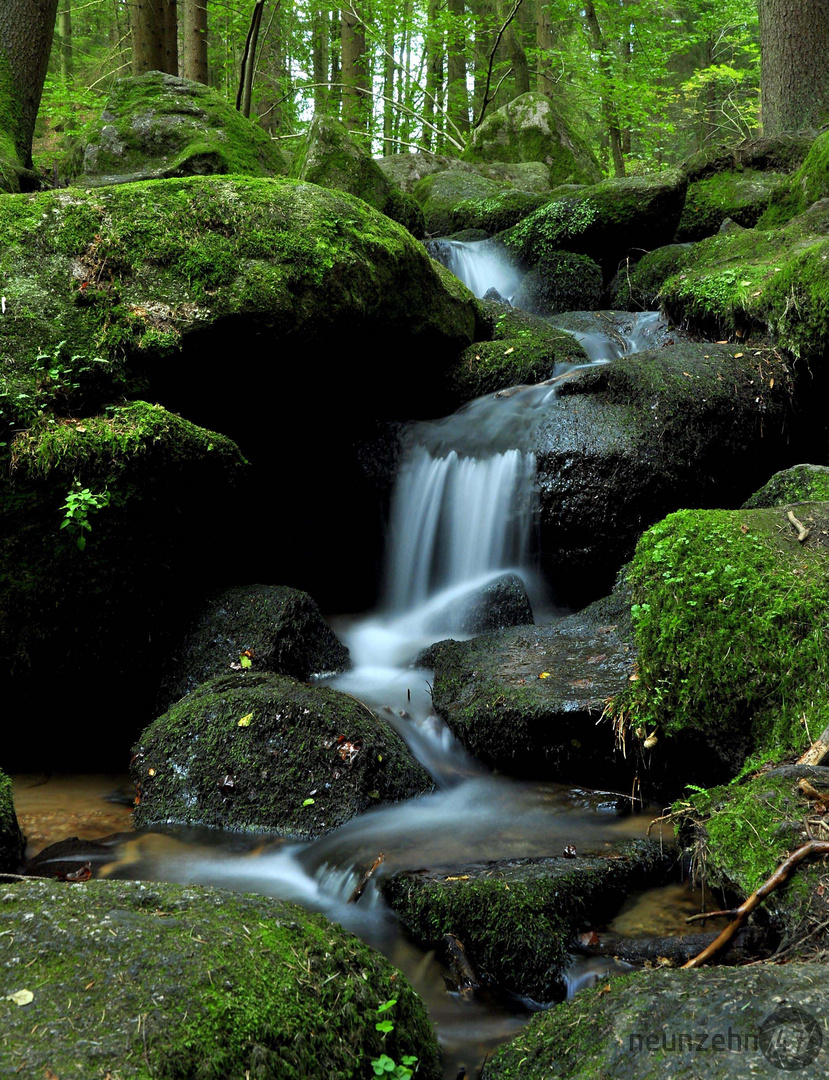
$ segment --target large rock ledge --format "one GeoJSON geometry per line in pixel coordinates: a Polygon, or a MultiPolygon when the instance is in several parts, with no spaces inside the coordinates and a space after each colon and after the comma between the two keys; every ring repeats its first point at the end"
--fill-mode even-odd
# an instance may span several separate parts
{"type": "Polygon", "coordinates": [[[409,1052],[419,1056],[419,1077],[440,1078],[438,1046],[421,1001],[388,962],[338,926],[286,902],[208,889],[156,884],[94,881],[81,885],[30,881],[0,885],[0,1074],[7,1076],[78,1078],[116,1076],[122,1080],[180,1080],[213,1077],[248,1077],[258,1080],[305,1080],[309,1077],[363,1078],[371,1074],[371,1060],[385,1053],[397,1060],[409,1052]],[[393,1031],[383,1039],[375,1029],[378,1005],[394,997],[393,1031]]]}

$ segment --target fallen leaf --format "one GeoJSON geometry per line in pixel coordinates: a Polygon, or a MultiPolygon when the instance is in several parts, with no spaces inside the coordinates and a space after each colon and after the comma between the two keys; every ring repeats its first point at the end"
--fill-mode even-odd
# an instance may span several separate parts
{"type": "Polygon", "coordinates": [[[769,387],[772,388],[773,388],[775,381],[774,377],[773,376],[770,380],[769,387]]]}
{"type": "Polygon", "coordinates": [[[33,1001],[34,997],[33,993],[27,989],[23,989],[8,995],[6,999],[20,1006],[25,1006],[29,1004],[33,1001]]]}
{"type": "Polygon", "coordinates": [[[514,353],[514,347],[511,347],[506,350],[505,350],[504,354],[505,356],[510,355],[513,351],[514,353]]]}
{"type": "Polygon", "coordinates": [[[447,881],[457,881],[470,880],[470,875],[459,875],[457,876],[449,876],[444,879],[447,881]]]}
{"type": "Polygon", "coordinates": [[[240,719],[237,726],[242,727],[250,727],[254,714],[251,712],[240,719]]]}
{"type": "Polygon", "coordinates": [[[740,526],[740,530],[744,535],[746,534],[750,531],[750,527],[746,524],[744,523],[740,526]]]}
{"type": "Polygon", "coordinates": [[[309,798],[305,799],[302,805],[305,807],[310,806],[315,804],[315,800],[312,798],[309,798]]]}
{"type": "Polygon", "coordinates": [[[550,673],[548,672],[541,672],[538,676],[539,679],[545,679],[550,677],[550,673]]]}
{"type": "Polygon", "coordinates": [[[600,939],[598,934],[594,931],[585,931],[578,935],[578,943],[584,947],[596,946],[600,944],[600,939]]]}
{"type": "Polygon", "coordinates": [[[734,358],[741,358],[745,355],[743,352],[739,352],[741,353],[734,354],[734,358]]]}

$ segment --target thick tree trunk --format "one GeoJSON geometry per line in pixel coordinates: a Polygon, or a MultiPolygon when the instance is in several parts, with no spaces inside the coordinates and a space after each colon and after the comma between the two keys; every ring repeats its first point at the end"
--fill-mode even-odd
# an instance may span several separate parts
{"type": "Polygon", "coordinates": [[[133,75],[138,76],[152,70],[164,70],[166,59],[166,41],[165,0],[130,0],[130,17],[132,44],[132,67],[133,75]]]}
{"type": "Polygon", "coordinates": [[[341,44],[342,60],[341,79],[343,86],[342,121],[350,130],[361,132],[368,130],[368,117],[370,113],[369,84],[366,50],[366,36],[364,27],[353,9],[341,9],[341,44]]]}
{"type": "Polygon", "coordinates": [[[538,55],[536,81],[536,90],[551,98],[554,93],[554,78],[550,68],[550,54],[555,46],[556,40],[548,4],[543,0],[535,0],[536,46],[538,55]]]}
{"type": "Polygon", "coordinates": [[[208,55],[207,51],[208,33],[207,0],[182,0],[181,7],[182,40],[181,61],[181,74],[192,81],[208,84],[208,55]]]}
{"type": "MultiPolygon", "coordinates": [[[[528,93],[530,89],[530,80],[529,67],[525,50],[521,40],[520,26],[515,18],[504,32],[503,42],[511,64],[516,96],[528,93]]],[[[500,0],[499,9],[502,22],[506,21],[515,5],[509,0],[500,0]]]]}
{"type": "MultiPolygon", "coordinates": [[[[427,26],[425,36],[426,64],[425,96],[423,108],[424,119],[436,127],[440,127],[441,114],[439,104],[442,90],[444,63],[443,35],[438,25],[439,0],[428,0],[427,13],[427,26]]],[[[437,133],[431,128],[424,126],[421,140],[425,149],[430,150],[433,145],[438,148],[437,133]]]]}
{"type": "Polygon", "coordinates": [[[0,6],[0,135],[7,135],[11,139],[21,167],[31,168],[31,144],[53,37],[58,0],[4,0],[0,6]]]}
{"type": "Polygon", "coordinates": [[[327,11],[321,3],[315,3],[312,8],[312,61],[314,88],[314,103],[315,113],[324,113],[329,100],[329,89],[328,85],[330,57],[330,17],[327,11]]]}
{"type": "Polygon", "coordinates": [[[829,120],[829,6],[825,0],[759,0],[762,64],[761,81],[762,124],[764,135],[773,135],[785,131],[819,126],[829,120]]]}
{"type": "Polygon", "coordinates": [[[173,75],[178,75],[178,33],[177,0],[164,0],[163,6],[164,28],[164,66],[161,70],[173,75]]]}

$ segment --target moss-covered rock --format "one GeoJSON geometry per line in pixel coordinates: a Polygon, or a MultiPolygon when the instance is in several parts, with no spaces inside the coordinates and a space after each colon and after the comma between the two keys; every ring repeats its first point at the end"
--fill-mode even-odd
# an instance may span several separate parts
{"type": "Polygon", "coordinates": [[[515,99],[488,115],[474,131],[463,155],[465,159],[475,162],[542,162],[549,168],[551,183],[593,183],[600,179],[600,169],[590,149],[568,124],[545,95],[538,93],[527,93],[515,99]]]}
{"type": "Polygon", "coordinates": [[[655,310],[659,307],[662,284],[670,277],[682,270],[691,259],[691,246],[686,244],[670,244],[646,253],[637,261],[627,260],[609,286],[609,306],[618,310],[641,311],[655,310]]]}
{"type": "Polygon", "coordinates": [[[588,922],[601,922],[614,914],[631,890],[659,882],[668,870],[668,858],[655,841],[626,842],[609,857],[582,855],[572,858],[517,859],[506,862],[482,863],[398,873],[382,881],[383,894],[419,945],[434,949],[447,933],[459,938],[474,968],[505,989],[544,1002],[564,997],[563,969],[569,961],[569,949],[579,930],[588,922]]]}
{"type": "Polygon", "coordinates": [[[609,612],[588,609],[549,626],[512,628],[479,636],[467,642],[446,641],[432,647],[428,661],[434,668],[433,705],[455,735],[476,758],[507,774],[608,783],[625,767],[616,760],[613,734],[609,725],[596,729],[608,699],[623,692],[633,671],[635,656],[623,612],[608,620],[609,612]]]}
{"type": "MultiPolygon", "coordinates": [[[[798,1025],[768,1019],[786,1009],[802,1009],[819,1023],[829,1003],[823,963],[810,963],[680,971],[654,970],[614,978],[599,987],[579,993],[573,1001],[536,1016],[512,1041],[500,1049],[484,1067],[482,1080],[588,1080],[600,1076],[615,1080],[680,1080],[690,1077],[716,1080],[725,1075],[742,1080],[779,1078],[782,1069],[763,1053],[760,1032],[765,1030],[768,1046],[780,1048],[786,1069],[796,1068],[796,1048],[809,1046],[798,1025]]],[[[825,1047],[818,1058],[804,1059],[804,1076],[812,1069],[819,1075],[826,1052],[825,1047]]]]}
{"type": "Polygon", "coordinates": [[[465,199],[455,204],[451,211],[451,221],[455,222],[457,229],[476,229],[484,231],[488,237],[511,227],[544,205],[549,201],[549,194],[536,194],[526,191],[511,189],[490,197],[465,199]]]}
{"type": "Polygon", "coordinates": [[[554,199],[498,238],[529,267],[534,265],[550,252],[564,250],[589,256],[601,265],[608,280],[616,274],[620,262],[631,249],[652,249],[672,242],[682,211],[687,183],[685,176],[677,170],[647,176],[607,180],[593,186],[562,188],[554,192],[554,199]]]}
{"type": "Polygon", "coordinates": [[[750,511],[682,511],[666,518],[643,535],[630,568],[639,678],[613,706],[613,713],[634,741],[656,731],[659,742],[652,752],[654,762],[681,763],[683,781],[704,784],[725,780],[740,771],[748,757],[753,764],[790,759],[829,724],[829,701],[825,622],[829,591],[826,569],[829,546],[829,503],[796,504],[792,512],[811,532],[802,544],[784,506],[750,511]]]}
{"type": "Polygon", "coordinates": [[[242,673],[212,679],[173,706],[142,733],[130,769],[141,796],[134,815],[137,827],[170,822],[270,831],[305,838],[328,832],[371,806],[405,799],[432,790],[429,774],[413,759],[395,730],[355,699],[326,687],[304,685],[281,675],[242,673]]]}
{"type": "Polygon", "coordinates": [[[434,236],[444,236],[469,227],[477,227],[477,223],[483,216],[482,207],[488,203],[493,205],[500,196],[503,200],[511,190],[504,185],[486,178],[477,173],[452,169],[429,174],[415,185],[413,193],[423,210],[427,234],[434,236]],[[467,207],[466,211],[456,212],[458,205],[467,207]]]}
{"type": "Polygon", "coordinates": [[[689,184],[683,211],[676,235],[676,241],[680,243],[692,242],[715,234],[727,218],[746,228],[753,228],[769,205],[770,200],[786,174],[763,171],[746,170],[742,172],[720,172],[689,184]]]}
{"type": "Polygon", "coordinates": [[[355,196],[407,227],[416,237],[423,237],[425,228],[422,211],[416,201],[389,180],[378,164],[339,121],[333,118],[316,114],[309,129],[303,150],[294,163],[293,171],[299,179],[328,188],[343,191],[355,196]]]}
{"type": "Polygon", "coordinates": [[[586,311],[600,307],[602,296],[602,271],[598,264],[588,257],[567,251],[551,251],[544,254],[534,267],[524,277],[514,298],[515,305],[537,316],[547,317],[566,311],[586,311]]]}
{"type": "Polygon", "coordinates": [[[89,187],[161,178],[228,173],[261,177],[283,175],[288,169],[276,146],[264,130],[237,111],[224,97],[207,85],[155,71],[139,76],[116,80],[103,113],[85,132],[81,172],[76,181],[89,187]]]}
{"type": "Polygon", "coordinates": [[[801,166],[788,182],[780,184],[773,194],[768,207],[759,222],[761,228],[767,229],[778,227],[806,210],[815,202],[829,197],[829,132],[824,132],[813,143],[808,155],[801,166]]]}
{"type": "Polygon", "coordinates": [[[239,669],[280,674],[304,681],[314,674],[344,671],[350,666],[349,654],[324,620],[314,600],[306,592],[283,586],[252,585],[224,589],[208,598],[180,646],[170,656],[168,674],[162,685],[161,696],[163,709],[214,677],[239,669]]]}
{"type": "Polygon", "coordinates": [[[6,958],[0,989],[1,998],[26,988],[34,995],[28,1006],[1,999],[3,1037],[0,1041],[0,1072],[11,1075],[23,1065],[31,1076],[89,1077],[110,1074],[126,1080],[177,1080],[248,1075],[263,1080],[302,1080],[317,1074],[343,1080],[370,1075],[372,1060],[385,1053],[398,1061],[409,1052],[419,1057],[419,1076],[440,1080],[439,1050],[423,1006],[403,977],[386,960],[339,927],[286,902],[211,889],[131,882],[92,881],[78,886],[39,881],[4,884],[0,901],[0,946],[6,958]],[[384,1037],[375,1028],[378,1005],[396,998],[390,1014],[395,1029],[384,1037]],[[67,1040],[64,1031],[69,1013],[77,1035],[67,1040]]]}
{"type": "Polygon", "coordinates": [[[769,337],[799,358],[820,363],[829,348],[829,238],[829,199],[822,200],[781,229],[766,231],[758,229],[729,233],[703,240],[693,247],[685,268],[664,283],[661,294],[664,309],[673,321],[705,337],[736,337],[744,341],[761,341],[769,337]]]}
{"type": "Polygon", "coordinates": [[[768,482],[743,503],[743,509],[758,509],[811,501],[822,502],[829,501],[829,467],[820,465],[800,464],[774,474],[768,482]]]}
{"type": "Polygon", "coordinates": [[[32,708],[65,716],[47,741],[19,738],[12,749],[16,764],[67,763],[73,753],[89,766],[100,760],[96,755],[140,729],[135,713],[152,702],[160,663],[177,629],[177,611],[203,589],[204,575],[227,561],[234,539],[235,504],[247,466],[234,442],[149,403],[134,402],[85,419],[44,416],[14,437],[5,454],[0,504],[0,685],[11,712],[26,715],[32,708]],[[205,511],[220,494],[226,517],[205,528],[205,511]],[[93,685],[102,700],[118,701],[119,726],[88,692],[93,685]],[[69,684],[87,688],[82,695],[66,695],[69,684]],[[86,734],[80,740],[74,715],[86,734]]]}
{"type": "Polygon", "coordinates": [[[732,147],[720,147],[699,151],[684,162],[681,167],[691,183],[721,172],[766,171],[791,174],[800,168],[812,148],[817,132],[783,132],[778,135],[747,139],[732,147]]]}
{"type": "Polygon", "coordinates": [[[14,806],[11,779],[0,769],[0,872],[14,872],[18,870],[23,860],[25,841],[17,819],[14,806]]]}
{"type": "Polygon", "coordinates": [[[558,365],[586,363],[587,354],[571,334],[554,328],[544,320],[521,310],[485,302],[483,306],[494,318],[493,341],[481,341],[464,350],[457,362],[448,369],[448,380],[456,406],[484,394],[523,384],[535,384],[553,376],[558,365]]]}
{"type": "Polygon", "coordinates": [[[640,533],[671,510],[690,505],[738,505],[793,450],[786,441],[792,389],[787,366],[772,349],[749,352],[729,346],[677,343],[620,357],[611,364],[593,367],[562,380],[557,400],[533,438],[541,506],[541,545],[545,569],[560,598],[582,603],[610,589],[617,569],[630,557],[640,533]]]}

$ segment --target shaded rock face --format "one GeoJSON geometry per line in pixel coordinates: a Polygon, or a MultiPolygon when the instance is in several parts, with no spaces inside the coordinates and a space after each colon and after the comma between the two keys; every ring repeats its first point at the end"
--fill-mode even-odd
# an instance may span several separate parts
{"type": "Polygon", "coordinates": [[[532,607],[523,581],[517,575],[504,575],[479,590],[473,597],[466,601],[459,628],[461,633],[474,635],[511,626],[531,624],[534,622],[532,607]]]}
{"type": "Polygon", "coordinates": [[[93,187],[152,179],[230,173],[265,177],[285,174],[287,167],[275,144],[259,126],[244,117],[216,91],[200,83],[155,71],[141,76],[116,80],[101,118],[87,130],[81,172],[74,182],[93,187]]]}
{"type": "Polygon", "coordinates": [[[467,160],[486,162],[542,162],[550,169],[551,184],[572,183],[594,183],[600,179],[600,169],[590,150],[568,126],[547,97],[538,93],[528,93],[517,98],[488,115],[474,131],[464,156],[467,160]]]}
{"type": "Polygon", "coordinates": [[[491,180],[514,186],[523,192],[545,195],[550,191],[550,172],[547,166],[540,162],[478,162],[474,164],[445,156],[422,153],[402,153],[378,158],[377,163],[387,177],[404,191],[411,193],[418,182],[427,176],[447,170],[453,170],[477,174],[491,180]]]}
{"type": "Polygon", "coordinates": [[[483,202],[503,196],[507,189],[500,183],[482,176],[476,172],[452,169],[433,173],[420,180],[414,188],[413,193],[423,210],[427,234],[434,236],[444,236],[469,227],[475,227],[474,214],[469,211],[456,213],[455,207],[473,201],[483,202]]]}
{"type": "Polygon", "coordinates": [[[774,193],[785,178],[785,174],[765,171],[747,170],[739,173],[721,172],[689,184],[682,216],[675,237],[678,243],[692,242],[717,233],[725,221],[730,220],[745,228],[753,228],[768,207],[774,193]]]}
{"type": "Polygon", "coordinates": [[[622,599],[609,607],[581,612],[549,626],[513,628],[480,636],[467,642],[444,641],[432,647],[424,658],[435,670],[433,697],[435,710],[476,759],[507,774],[600,783],[617,781],[627,768],[617,757],[611,724],[597,725],[608,700],[625,689],[634,670],[635,654],[630,636],[629,613],[622,599]]]}
{"type": "Polygon", "coordinates": [[[829,1006],[824,965],[816,963],[776,965],[683,971],[655,970],[614,978],[597,989],[580,993],[573,1001],[534,1017],[513,1042],[501,1048],[483,1068],[483,1080],[547,1080],[601,1076],[620,1080],[656,1076],[670,1080],[688,1077],[780,1078],[781,1070],[804,1069],[802,1075],[821,1075],[826,1048],[816,1055],[817,1043],[808,1041],[829,1006]],[[799,1026],[787,1009],[800,1009],[815,1021],[799,1026]],[[800,1065],[794,1050],[804,1053],[800,1065]]]}
{"type": "Polygon", "coordinates": [[[568,952],[577,934],[589,922],[600,922],[612,916],[632,890],[662,881],[671,861],[655,840],[622,843],[610,857],[588,855],[569,858],[521,859],[403,872],[382,880],[383,894],[412,936],[422,947],[439,947],[443,936],[450,933],[460,940],[474,969],[503,989],[544,1002],[563,999],[565,990],[562,973],[570,958],[568,952]]]}
{"type": "Polygon", "coordinates": [[[366,150],[356,142],[345,126],[332,118],[315,115],[309,130],[303,153],[295,164],[295,171],[298,178],[324,187],[343,191],[360,198],[376,209],[402,224],[418,238],[423,237],[425,228],[422,211],[414,199],[392,183],[366,150]]]}
{"type": "Polygon", "coordinates": [[[303,1080],[317,1074],[357,1079],[370,1074],[372,1060],[384,1053],[400,1058],[411,1051],[419,1056],[419,1075],[440,1080],[438,1041],[421,1002],[404,978],[385,959],[339,927],[290,903],[211,889],[131,882],[90,881],[79,886],[29,880],[0,888],[0,948],[6,961],[0,987],[3,996],[31,987],[32,1002],[24,1007],[4,1001],[3,1038],[0,1042],[0,1072],[11,1077],[23,1061],[30,1076],[117,1076],[128,1079],[248,1075],[266,1080],[303,1080]],[[384,1037],[375,1028],[378,1005],[394,997],[393,1031],[384,1037]],[[69,999],[78,1037],[63,1036],[69,999]],[[298,972],[303,972],[303,992],[298,994],[298,972]]]}
{"type": "Polygon", "coordinates": [[[178,651],[173,654],[161,691],[161,705],[164,709],[211,678],[227,674],[244,659],[246,671],[279,673],[305,682],[313,674],[344,671],[350,666],[349,654],[325,622],[315,602],[307,593],[282,586],[253,585],[231,588],[215,594],[208,600],[178,651]]]}
{"type": "Polygon", "coordinates": [[[829,467],[820,465],[800,464],[777,473],[743,504],[743,509],[756,509],[790,505],[796,503],[815,501],[822,502],[829,501],[829,467]]]}
{"type": "Polygon", "coordinates": [[[600,267],[589,257],[564,251],[544,254],[535,267],[525,275],[514,298],[516,306],[538,316],[547,317],[566,311],[594,310],[600,306],[602,297],[602,272],[600,267]]]}
{"type": "Polygon", "coordinates": [[[240,673],[208,681],[152,723],[141,735],[130,769],[141,796],[134,817],[138,828],[162,823],[199,824],[232,829],[250,829],[308,838],[328,832],[372,806],[397,801],[431,791],[432,781],[391,727],[354,699],[329,688],[303,685],[283,676],[240,673]]]}
{"type": "Polygon", "coordinates": [[[16,815],[13,801],[11,781],[0,769],[0,872],[15,872],[19,869],[23,859],[25,843],[16,815]]]}
{"type": "Polygon", "coordinates": [[[675,344],[622,357],[607,365],[580,372],[563,381],[555,406],[534,436],[541,509],[541,542],[545,568],[560,601],[572,596],[578,602],[609,589],[617,569],[632,553],[637,539],[648,526],[678,506],[741,501],[782,457],[796,453],[787,443],[786,425],[790,391],[787,369],[772,351],[747,354],[724,345],[675,344]]]}
{"type": "Polygon", "coordinates": [[[722,172],[749,170],[791,173],[800,168],[808,155],[815,141],[815,132],[790,132],[774,136],[745,140],[733,148],[700,151],[685,161],[681,167],[691,182],[722,172]]]}
{"type": "Polygon", "coordinates": [[[670,244],[645,253],[638,261],[632,257],[625,260],[621,268],[609,286],[608,295],[610,307],[617,310],[640,311],[650,311],[659,309],[662,285],[668,278],[684,269],[692,257],[690,244],[670,244]]]}

